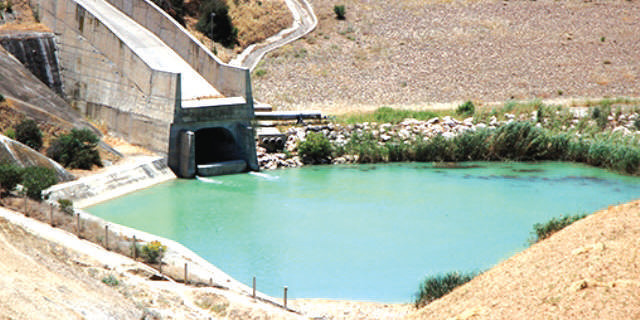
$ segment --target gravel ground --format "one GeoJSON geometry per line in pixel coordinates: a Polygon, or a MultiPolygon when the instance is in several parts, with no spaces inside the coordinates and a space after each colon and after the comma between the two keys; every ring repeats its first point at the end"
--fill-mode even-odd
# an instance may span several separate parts
{"type": "Polygon", "coordinates": [[[320,22],[318,28],[306,38],[269,54],[256,70],[265,70],[253,76],[255,97],[282,110],[314,108],[331,113],[368,109],[384,105],[397,106],[425,106],[438,102],[453,102],[467,100],[490,102],[514,99],[621,96],[640,96],[640,3],[636,1],[503,1],[481,0],[421,1],[345,0],[347,20],[337,21],[333,12],[334,0],[311,0],[320,22]]]}

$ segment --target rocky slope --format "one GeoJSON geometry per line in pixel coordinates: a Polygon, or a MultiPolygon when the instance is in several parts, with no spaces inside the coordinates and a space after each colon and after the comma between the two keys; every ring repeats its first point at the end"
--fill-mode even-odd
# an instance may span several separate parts
{"type": "Polygon", "coordinates": [[[362,110],[385,106],[427,106],[436,103],[470,100],[487,102],[521,99],[567,97],[640,96],[640,63],[636,54],[640,49],[640,7],[636,1],[573,1],[431,0],[369,1],[347,0],[338,3],[328,0],[310,0],[319,19],[318,28],[302,40],[270,53],[253,77],[254,97],[279,109],[317,109],[330,113],[362,110]],[[347,20],[337,20],[333,11],[334,4],[345,4],[347,20]]]}

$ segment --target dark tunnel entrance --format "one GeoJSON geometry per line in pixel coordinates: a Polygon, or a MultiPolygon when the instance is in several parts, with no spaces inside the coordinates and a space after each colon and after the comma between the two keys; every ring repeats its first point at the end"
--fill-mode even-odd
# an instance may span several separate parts
{"type": "Polygon", "coordinates": [[[239,148],[232,134],[227,129],[221,128],[206,128],[195,131],[195,159],[196,165],[220,162],[232,160],[241,159],[239,148]]]}

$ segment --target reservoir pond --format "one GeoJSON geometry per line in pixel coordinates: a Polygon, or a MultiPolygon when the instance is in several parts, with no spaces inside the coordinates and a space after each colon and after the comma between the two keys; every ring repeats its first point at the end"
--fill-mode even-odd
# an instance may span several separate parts
{"type": "Polygon", "coordinates": [[[411,302],[420,282],[425,276],[452,271],[483,271],[525,249],[532,237],[533,224],[566,214],[590,213],[606,207],[640,198],[640,178],[619,175],[603,170],[577,164],[553,162],[533,163],[495,163],[473,162],[450,168],[421,163],[327,166],[317,166],[188,180],[174,180],[88,208],[88,212],[107,220],[178,241],[238,280],[250,286],[256,275],[258,291],[280,298],[284,286],[289,286],[289,298],[321,298],[395,302],[411,302]]]}

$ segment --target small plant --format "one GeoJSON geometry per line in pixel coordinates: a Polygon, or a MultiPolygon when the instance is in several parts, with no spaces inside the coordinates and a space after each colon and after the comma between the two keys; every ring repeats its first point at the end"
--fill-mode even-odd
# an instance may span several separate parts
{"type": "Polygon", "coordinates": [[[58,199],[58,204],[61,211],[67,214],[72,215],[74,214],[73,202],[71,200],[67,199],[58,199]]]}
{"type": "Polygon", "coordinates": [[[462,274],[458,272],[450,272],[446,274],[427,277],[420,285],[419,290],[416,295],[415,304],[416,308],[420,308],[441,297],[447,294],[456,288],[472,280],[476,275],[476,273],[470,273],[462,274]]]}
{"type": "Polygon", "coordinates": [[[22,179],[22,184],[25,190],[28,197],[34,200],[38,200],[39,201],[43,199],[42,191],[47,188],[57,183],[56,173],[51,169],[44,167],[29,167],[24,169],[22,179]]]}
{"type": "Polygon", "coordinates": [[[3,189],[1,195],[5,195],[9,193],[15,189],[18,184],[22,181],[22,176],[23,172],[22,168],[19,167],[13,164],[0,164],[0,187],[3,189]]]}
{"type": "Polygon", "coordinates": [[[265,74],[266,76],[267,71],[264,69],[256,69],[255,74],[255,76],[260,77],[264,76],[265,74]]]}
{"type": "MultiPolygon", "coordinates": [[[[4,95],[0,94],[0,102],[4,102],[5,100],[5,99],[4,95]]],[[[0,3],[1,5],[1,1],[0,3]]]]}
{"type": "Polygon", "coordinates": [[[13,14],[13,5],[11,0],[7,0],[6,6],[5,9],[6,12],[11,14],[12,12],[13,14]]]}
{"type": "Polygon", "coordinates": [[[636,130],[640,130],[640,118],[639,118],[635,120],[634,120],[633,124],[636,129],[636,130]]]}
{"type": "Polygon", "coordinates": [[[469,100],[458,106],[456,110],[456,114],[466,116],[472,116],[475,112],[475,107],[471,100],[469,100]]]}
{"type": "Polygon", "coordinates": [[[141,257],[145,262],[154,264],[156,263],[160,263],[167,249],[166,245],[162,245],[160,241],[155,240],[142,246],[140,254],[141,257]]]}
{"type": "Polygon", "coordinates": [[[333,151],[333,147],[331,143],[328,138],[321,133],[310,132],[307,136],[305,141],[301,142],[298,148],[298,153],[302,158],[304,162],[309,163],[320,163],[327,162],[331,156],[333,151]]]}
{"type": "Polygon", "coordinates": [[[600,39],[600,42],[605,42],[606,39],[603,35],[600,39]]]}
{"type": "Polygon", "coordinates": [[[19,123],[15,128],[15,134],[16,140],[30,147],[35,150],[40,150],[43,144],[42,136],[42,132],[38,127],[36,122],[30,119],[26,119],[19,123]]]}
{"type": "Polygon", "coordinates": [[[72,129],[71,133],[62,135],[51,143],[47,151],[48,156],[59,163],[68,168],[91,169],[92,165],[102,166],[100,156],[96,148],[99,141],[98,137],[94,133],[88,129],[72,129]]]}
{"type": "Polygon", "coordinates": [[[335,5],[333,9],[333,10],[336,15],[336,19],[341,20],[345,20],[346,18],[346,10],[345,5],[335,5]]]}
{"type": "Polygon", "coordinates": [[[4,133],[5,137],[6,135],[7,137],[15,140],[15,130],[12,128],[8,128],[4,133]]]}
{"type": "Polygon", "coordinates": [[[117,286],[119,285],[119,281],[115,276],[111,275],[110,275],[102,278],[102,282],[107,285],[113,287],[117,286]]]}
{"type": "Polygon", "coordinates": [[[545,223],[538,223],[534,224],[533,229],[534,227],[535,238],[530,242],[535,243],[545,239],[549,237],[553,234],[561,230],[574,222],[586,217],[586,214],[578,214],[576,215],[566,215],[559,218],[553,218],[545,223]]]}

